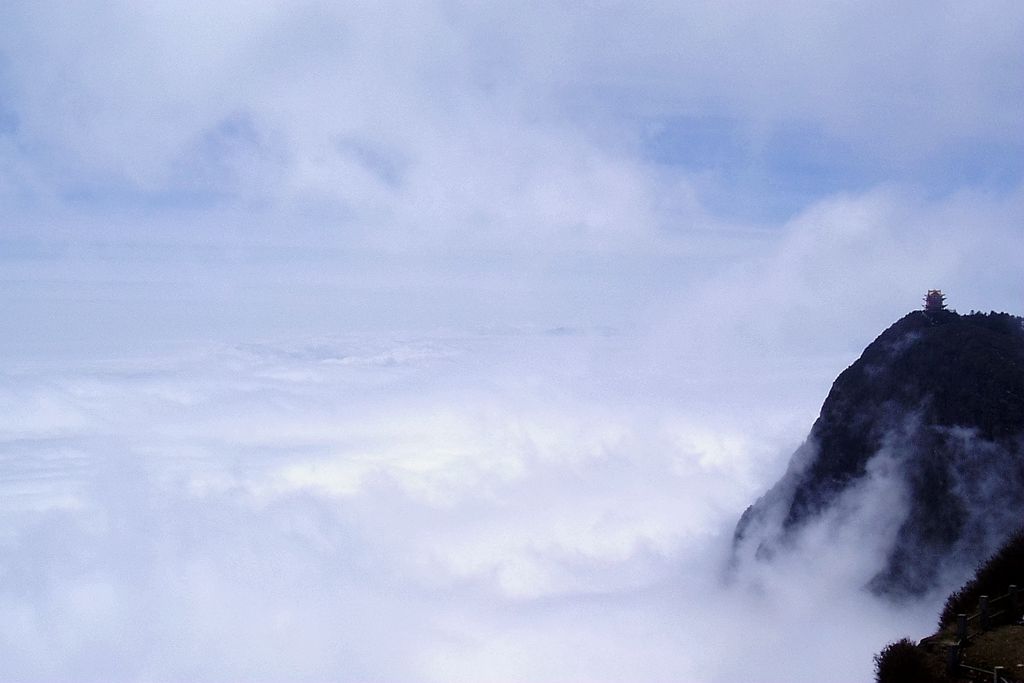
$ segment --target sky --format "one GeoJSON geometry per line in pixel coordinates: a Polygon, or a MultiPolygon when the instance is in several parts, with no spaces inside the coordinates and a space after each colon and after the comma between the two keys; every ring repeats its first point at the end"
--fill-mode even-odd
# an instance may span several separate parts
{"type": "Polygon", "coordinates": [[[867,680],[873,653],[894,638],[930,633],[942,595],[894,610],[858,592],[875,556],[859,526],[845,538],[810,537],[798,559],[726,587],[720,572],[737,516],[776,480],[806,435],[833,380],[878,333],[939,286],[954,309],[1021,312],[1024,190],[1024,11],[1019,2],[623,2],[469,3],[451,1],[50,3],[9,0],[0,7],[0,604],[0,678],[34,681],[121,680],[580,681],[867,680]]]}

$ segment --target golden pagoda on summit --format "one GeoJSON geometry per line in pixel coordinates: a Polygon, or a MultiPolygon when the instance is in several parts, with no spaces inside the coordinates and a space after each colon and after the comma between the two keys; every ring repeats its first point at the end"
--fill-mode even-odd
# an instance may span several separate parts
{"type": "Polygon", "coordinates": [[[946,310],[945,296],[940,289],[929,289],[924,298],[924,310],[927,312],[936,312],[946,310]]]}

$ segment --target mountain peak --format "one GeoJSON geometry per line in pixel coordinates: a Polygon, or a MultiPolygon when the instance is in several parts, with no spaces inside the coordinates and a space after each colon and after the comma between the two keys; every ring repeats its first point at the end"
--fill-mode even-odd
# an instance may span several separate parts
{"type": "Polygon", "coordinates": [[[784,477],[742,516],[736,531],[736,552],[753,545],[755,557],[764,558],[784,549],[802,527],[834,508],[842,497],[848,507],[850,494],[885,460],[885,470],[902,492],[906,510],[885,561],[869,584],[874,591],[904,596],[929,590],[944,571],[954,569],[964,553],[988,555],[1017,524],[1004,528],[1024,500],[1024,331],[1021,318],[1004,313],[973,313],[962,315],[947,309],[931,290],[924,309],[910,312],[891,325],[836,379],[806,442],[797,450],[784,477]]]}

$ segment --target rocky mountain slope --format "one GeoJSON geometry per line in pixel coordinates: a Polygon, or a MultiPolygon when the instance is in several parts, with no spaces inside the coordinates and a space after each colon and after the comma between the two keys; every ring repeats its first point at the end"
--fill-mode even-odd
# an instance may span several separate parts
{"type": "Polygon", "coordinates": [[[837,524],[856,518],[864,506],[888,506],[892,511],[884,555],[869,585],[873,591],[897,597],[918,594],[935,587],[945,572],[972,568],[999,547],[1020,524],[1020,512],[1024,507],[1024,327],[1021,318],[1003,313],[961,315],[944,309],[911,312],[888,328],[836,380],[805,443],[796,452],[784,477],[742,515],[733,541],[735,562],[766,560],[792,546],[803,527],[827,516],[837,524]],[[882,479],[889,483],[886,496],[857,496],[882,479]]]}

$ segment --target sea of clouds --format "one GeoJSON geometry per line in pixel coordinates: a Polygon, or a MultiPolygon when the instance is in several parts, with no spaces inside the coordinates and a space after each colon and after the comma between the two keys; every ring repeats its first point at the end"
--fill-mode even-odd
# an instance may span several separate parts
{"type": "Polygon", "coordinates": [[[782,453],[800,439],[807,406],[781,400],[765,411],[756,378],[748,400],[709,391],[710,377],[663,377],[636,367],[631,338],[613,330],[504,330],[469,335],[365,339],[336,337],[296,343],[226,345],[118,360],[23,362],[2,369],[3,478],[0,487],[0,636],[4,676],[19,680],[530,680],[812,680],[834,670],[860,680],[870,673],[871,654],[903,631],[924,635],[934,618],[935,601],[895,611],[858,590],[876,560],[864,538],[813,537],[798,557],[745,578],[725,573],[733,523],[779,469],[782,453]]]}
{"type": "MultiPolygon", "coordinates": [[[[728,9],[689,2],[472,3],[438,0],[369,3],[161,1],[94,5],[12,0],[0,10],[0,679],[27,681],[777,681],[869,679],[872,654],[893,638],[930,633],[941,596],[893,609],[864,594],[884,519],[872,513],[839,531],[823,520],[789,559],[725,579],[732,529],[741,512],[779,477],[809,429],[834,377],[886,326],[940,286],[954,308],[1021,312],[1023,12],[1018,2],[731,3],[728,9]]],[[[882,480],[868,502],[891,505],[882,480]]]]}

